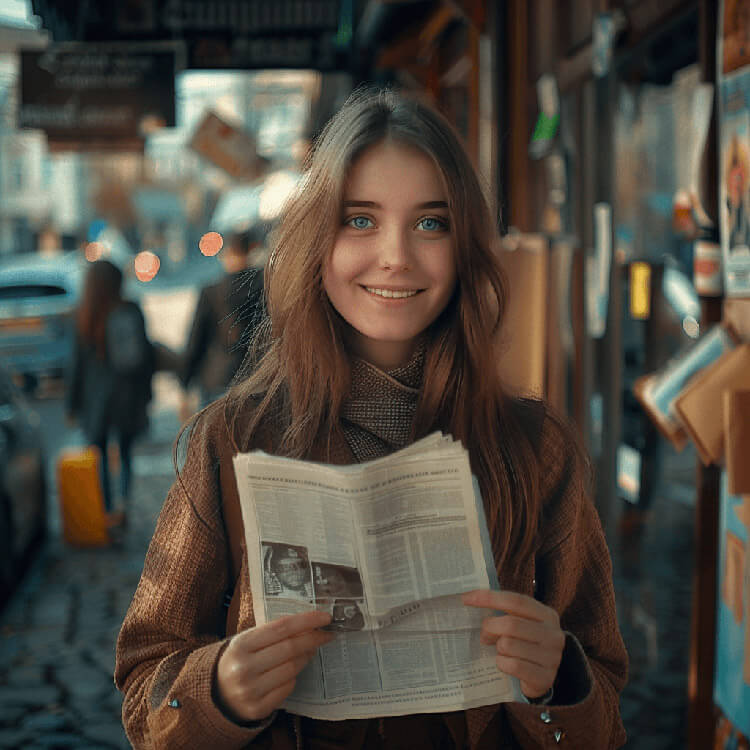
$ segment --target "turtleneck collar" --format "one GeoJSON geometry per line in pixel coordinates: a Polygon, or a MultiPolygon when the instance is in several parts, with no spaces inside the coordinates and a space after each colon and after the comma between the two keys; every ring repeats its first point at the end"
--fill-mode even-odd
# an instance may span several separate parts
{"type": "Polygon", "coordinates": [[[426,347],[421,345],[409,361],[401,367],[386,371],[358,358],[352,358],[350,395],[344,404],[342,412],[342,424],[347,441],[357,461],[371,460],[404,447],[410,441],[412,424],[421,386],[426,347]]]}

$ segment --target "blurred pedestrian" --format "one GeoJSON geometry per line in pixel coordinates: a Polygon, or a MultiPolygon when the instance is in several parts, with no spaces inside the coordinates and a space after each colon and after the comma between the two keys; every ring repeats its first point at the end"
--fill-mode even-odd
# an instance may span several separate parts
{"type": "Polygon", "coordinates": [[[142,311],[136,303],[122,299],[122,271],[109,261],[100,259],[89,266],[84,283],[83,297],[75,316],[76,332],[74,354],[67,390],[67,406],[69,419],[78,421],[87,440],[98,448],[101,454],[101,478],[106,511],[114,509],[108,449],[109,438],[116,439],[119,450],[119,491],[123,508],[127,505],[130,490],[133,441],[148,427],[147,407],[152,397],[151,382],[154,366],[154,352],[147,336],[142,311]]]}
{"type": "Polygon", "coordinates": [[[263,271],[258,266],[263,257],[265,234],[261,226],[245,232],[231,234],[219,255],[225,274],[219,281],[206,286],[201,290],[195,311],[187,345],[184,352],[180,375],[184,391],[179,413],[184,422],[192,411],[189,404],[188,393],[193,382],[198,382],[201,408],[223,395],[242,363],[247,347],[248,338],[262,316],[263,271]],[[257,265],[249,267],[251,260],[257,265]]]}

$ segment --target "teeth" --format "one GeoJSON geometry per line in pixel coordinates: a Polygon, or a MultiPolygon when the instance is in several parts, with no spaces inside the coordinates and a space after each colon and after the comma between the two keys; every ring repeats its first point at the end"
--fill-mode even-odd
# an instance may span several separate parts
{"type": "Polygon", "coordinates": [[[387,298],[404,298],[416,295],[418,290],[409,290],[399,291],[375,288],[369,287],[365,287],[368,292],[387,298]]]}

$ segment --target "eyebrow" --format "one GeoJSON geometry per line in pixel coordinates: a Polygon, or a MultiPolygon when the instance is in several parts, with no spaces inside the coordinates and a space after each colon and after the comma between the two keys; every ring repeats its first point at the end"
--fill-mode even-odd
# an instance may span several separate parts
{"type": "MultiPolygon", "coordinates": [[[[343,203],[343,207],[348,208],[356,207],[383,208],[379,203],[373,201],[357,200],[345,200],[343,203]]],[[[414,208],[419,209],[448,209],[448,205],[446,201],[428,201],[416,205],[414,208]]]]}

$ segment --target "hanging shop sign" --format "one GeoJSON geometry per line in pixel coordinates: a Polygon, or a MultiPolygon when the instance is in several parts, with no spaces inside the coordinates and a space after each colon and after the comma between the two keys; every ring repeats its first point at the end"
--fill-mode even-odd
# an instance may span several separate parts
{"type": "Polygon", "coordinates": [[[255,139],[251,134],[219,117],[216,113],[209,111],[198,124],[189,142],[189,147],[204,158],[222,169],[235,179],[254,179],[258,177],[264,163],[258,158],[255,139]]]}
{"type": "Polygon", "coordinates": [[[676,408],[676,402],[683,390],[691,379],[737,345],[736,334],[731,328],[723,325],[716,325],[688,347],[676,355],[661,368],[655,372],[644,375],[637,379],[633,387],[634,394],[661,433],[670,441],[677,450],[681,450],[688,442],[688,433],[676,408]]]}
{"type": "Polygon", "coordinates": [[[720,229],[723,263],[725,294],[730,297],[750,297],[750,45],[747,41],[750,30],[750,19],[740,3],[723,0],[721,12],[717,44],[717,70],[720,129],[720,229]]]}
{"type": "Polygon", "coordinates": [[[191,40],[187,45],[187,67],[201,69],[312,69],[324,71],[331,71],[337,69],[337,51],[333,36],[324,33],[315,35],[272,35],[252,38],[248,37],[205,38],[191,40]]]}
{"type": "Polygon", "coordinates": [[[145,135],[159,127],[175,125],[175,90],[174,85],[175,47],[141,49],[133,46],[113,45],[66,44],[52,46],[43,51],[21,51],[21,78],[18,122],[20,127],[44,130],[53,146],[71,144],[103,144],[113,147],[119,144],[141,144],[145,135]]]}
{"type": "Polygon", "coordinates": [[[723,396],[744,389],[750,389],[750,343],[745,343],[723,354],[691,380],[675,400],[675,408],[680,420],[696,447],[700,458],[705,465],[724,463],[727,443],[722,408],[723,396]]]}
{"type": "Polygon", "coordinates": [[[178,40],[185,42],[187,67],[204,69],[301,68],[333,70],[340,66],[341,56],[347,50],[352,34],[352,0],[114,0],[104,4],[71,3],[62,9],[51,0],[33,0],[34,12],[41,16],[54,35],[61,12],[66,23],[60,31],[75,29],[75,38],[84,41],[145,41],[178,40]]]}
{"type": "Polygon", "coordinates": [[[115,0],[95,12],[83,16],[83,34],[86,39],[120,39],[148,38],[181,35],[187,37],[210,33],[217,34],[230,33],[242,35],[265,35],[277,33],[306,33],[338,30],[340,0],[115,0]]]}

